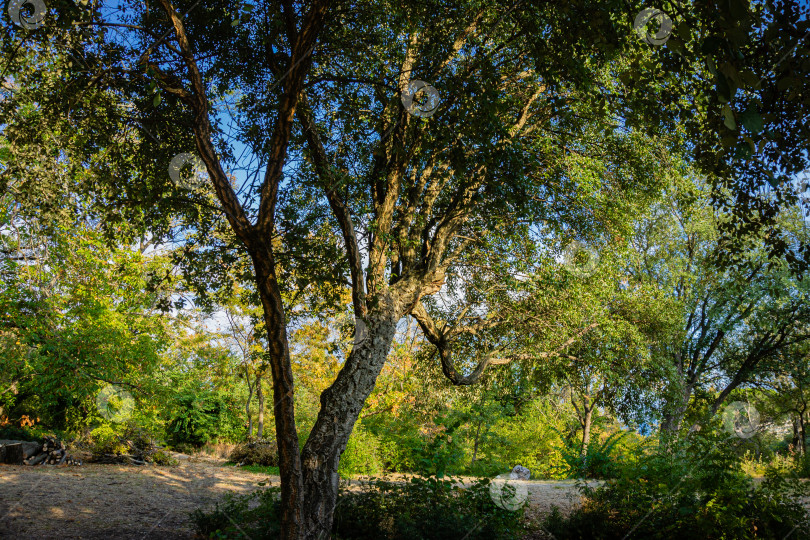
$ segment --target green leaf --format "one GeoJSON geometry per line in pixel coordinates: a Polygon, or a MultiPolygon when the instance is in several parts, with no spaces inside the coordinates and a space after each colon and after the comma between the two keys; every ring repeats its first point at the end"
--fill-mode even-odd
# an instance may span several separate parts
{"type": "Polygon", "coordinates": [[[733,110],[731,108],[727,103],[723,108],[722,112],[724,116],[724,123],[727,128],[731,130],[736,130],[737,128],[733,110]]]}
{"type": "Polygon", "coordinates": [[[783,91],[787,89],[791,86],[795,84],[796,80],[791,77],[785,77],[777,82],[777,90],[783,91]]]}
{"type": "Polygon", "coordinates": [[[744,128],[753,133],[757,134],[763,130],[763,119],[756,109],[750,107],[740,114],[740,120],[744,128]]]}
{"type": "Polygon", "coordinates": [[[705,54],[710,55],[717,51],[720,47],[722,43],[721,39],[715,36],[710,36],[704,40],[701,46],[701,51],[705,54]]]}
{"type": "Polygon", "coordinates": [[[155,95],[152,101],[153,105],[153,106],[157,106],[160,104],[161,100],[161,94],[159,93],[155,95]]]}

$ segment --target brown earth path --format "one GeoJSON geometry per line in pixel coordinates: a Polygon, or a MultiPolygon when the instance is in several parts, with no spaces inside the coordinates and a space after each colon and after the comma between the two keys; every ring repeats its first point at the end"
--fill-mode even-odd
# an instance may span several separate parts
{"type": "MultiPolygon", "coordinates": [[[[191,539],[195,534],[188,514],[198,507],[210,508],[227,492],[245,493],[258,488],[258,483],[268,480],[268,476],[221,465],[221,461],[209,459],[182,460],[177,467],[135,466],[88,464],[78,467],[36,467],[0,465],[0,538],[27,540],[47,538],[96,540],[107,539],[191,539]]],[[[528,481],[529,515],[535,519],[556,505],[567,511],[580,500],[574,482],[560,481],[528,481]]],[[[278,484],[278,477],[270,477],[273,484],[278,484]]]]}

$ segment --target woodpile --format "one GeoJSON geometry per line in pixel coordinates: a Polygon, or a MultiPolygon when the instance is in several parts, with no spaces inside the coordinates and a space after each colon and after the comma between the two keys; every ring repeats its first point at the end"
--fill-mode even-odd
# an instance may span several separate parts
{"type": "Polygon", "coordinates": [[[69,454],[63,442],[54,437],[45,437],[42,444],[36,442],[18,441],[0,441],[0,462],[10,464],[21,464],[33,466],[40,465],[82,465],[82,460],[75,458],[69,454]]]}

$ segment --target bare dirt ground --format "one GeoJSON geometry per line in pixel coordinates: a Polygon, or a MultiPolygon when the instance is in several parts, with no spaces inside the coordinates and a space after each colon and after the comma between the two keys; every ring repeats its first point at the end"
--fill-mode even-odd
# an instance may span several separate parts
{"type": "MultiPolygon", "coordinates": [[[[195,534],[188,514],[197,507],[211,508],[227,492],[245,493],[259,488],[258,483],[266,481],[268,476],[221,465],[221,461],[209,459],[184,460],[176,467],[107,465],[88,464],[78,467],[36,467],[0,465],[0,538],[27,539],[55,538],[66,539],[192,539],[195,534]]],[[[580,501],[574,482],[560,481],[527,481],[530,516],[536,519],[555,505],[567,512],[580,501]]],[[[273,484],[278,485],[278,477],[270,477],[273,484]]]]}

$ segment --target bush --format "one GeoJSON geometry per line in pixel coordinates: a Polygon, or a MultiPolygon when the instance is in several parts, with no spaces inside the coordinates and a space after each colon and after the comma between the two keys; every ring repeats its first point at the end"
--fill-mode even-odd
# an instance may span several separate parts
{"type": "Polygon", "coordinates": [[[247,465],[279,466],[279,459],[277,446],[275,440],[260,440],[258,441],[253,441],[237,446],[231,453],[229,457],[230,461],[247,465]]]}
{"type": "Polygon", "coordinates": [[[45,436],[52,436],[64,441],[67,437],[66,433],[60,430],[48,429],[41,425],[18,426],[10,425],[0,426],[0,440],[15,440],[35,442],[41,442],[45,436]]]}
{"type": "Polygon", "coordinates": [[[241,421],[239,417],[239,409],[232,396],[223,391],[185,391],[177,395],[174,407],[174,411],[168,423],[167,430],[167,435],[171,444],[175,446],[184,444],[199,448],[208,442],[219,438],[224,439],[232,439],[242,430],[241,421]]]}
{"type": "Polygon", "coordinates": [[[618,457],[617,447],[629,433],[625,431],[619,431],[610,435],[603,442],[591,441],[587,448],[585,456],[580,455],[581,442],[562,438],[563,446],[560,451],[566,466],[566,474],[571,477],[605,479],[615,477],[618,472],[620,461],[618,457]]]}
{"type": "Polygon", "coordinates": [[[179,461],[171,456],[166,451],[162,450],[156,450],[150,454],[147,458],[148,461],[157,465],[170,466],[175,466],[179,464],[179,461]]]}
{"type": "Polygon", "coordinates": [[[199,509],[194,510],[191,514],[191,518],[199,534],[204,538],[213,538],[222,539],[231,538],[274,539],[278,538],[280,531],[280,487],[271,487],[243,495],[226,494],[222,502],[218,502],[212,512],[206,513],[199,509]]]}
{"type": "Polygon", "coordinates": [[[634,538],[703,538],[707,539],[778,538],[809,538],[807,531],[799,528],[807,515],[797,499],[808,489],[797,482],[789,482],[772,469],[759,488],[741,470],[739,460],[724,442],[708,437],[679,446],[671,451],[660,450],[621,471],[618,477],[595,489],[584,486],[580,488],[587,499],[586,503],[565,519],[556,511],[546,518],[544,527],[559,540],[574,539],[619,539],[630,535],[634,538]]]}
{"type": "Polygon", "coordinates": [[[341,457],[339,468],[340,473],[349,475],[352,474],[363,474],[368,475],[381,473],[383,469],[382,460],[380,456],[380,442],[378,438],[358,425],[353,431],[349,439],[346,449],[341,457]]]}
{"type": "Polygon", "coordinates": [[[394,540],[485,539],[510,539],[519,536],[523,514],[522,508],[515,512],[500,508],[494,504],[490,495],[490,479],[482,479],[467,488],[461,487],[456,480],[431,477],[418,477],[404,483],[399,483],[376,480],[366,483],[361,491],[344,493],[336,510],[333,531],[337,537],[347,540],[370,540],[382,538],[394,540]]]}
{"type": "MultiPolygon", "coordinates": [[[[399,483],[376,480],[364,483],[360,492],[343,490],[339,493],[332,533],[334,537],[343,540],[387,539],[394,540],[459,540],[510,539],[518,537],[521,531],[522,509],[512,512],[497,507],[492,501],[489,491],[489,480],[483,479],[465,489],[453,481],[427,477],[399,483]]],[[[228,495],[210,514],[197,510],[191,514],[199,534],[206,538],[242,538],[246,536],[257,540],[276,538],[279,531],[279,487],[273,487],[242,496],[228,495]]]]}
{"type": "Polygon", "coordinates": [[[104,424],[91,431],[90,449],[94,458],[98,458],[106,454],[120,454],[127,452],[127,447],[123,442],[120,436],[112,426],[108,424],[104,424]]]}

